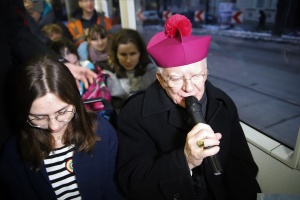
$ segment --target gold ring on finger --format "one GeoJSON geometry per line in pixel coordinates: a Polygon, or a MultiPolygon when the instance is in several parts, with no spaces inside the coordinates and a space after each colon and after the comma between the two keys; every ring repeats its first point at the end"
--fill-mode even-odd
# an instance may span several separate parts
{"type": "Polygon", "coordinates": [[[203,146],[204,148],[204,140],[199,140],[197,143],[198,147],[202,148],[203,146]]]}

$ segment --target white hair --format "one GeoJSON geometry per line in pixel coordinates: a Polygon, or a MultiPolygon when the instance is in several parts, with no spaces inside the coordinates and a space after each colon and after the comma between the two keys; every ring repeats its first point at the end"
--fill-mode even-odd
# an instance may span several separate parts
{"type": "Polygon", "coordinates": [[[164,68],[160,67],[157,66],[157,74],[158,72],[161,76],[162,75],[164,68]]]}

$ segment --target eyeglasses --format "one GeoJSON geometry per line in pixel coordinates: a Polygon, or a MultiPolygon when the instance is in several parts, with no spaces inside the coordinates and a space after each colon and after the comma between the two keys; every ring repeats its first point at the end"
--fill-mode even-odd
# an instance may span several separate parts
{"type": "MultiPolygon", "coordinates": [[[[30,126],[37,128],[41,128],[44,129],[48,128],[49,122],[52,118],[51,118],[48,116],[35,116],[35,118],[33,119],[28,119],[27,122],[30,126]]],[[[64,110],[66,111],[58,112],[57,113],[55,117],[53,118],[57,120],[57,121],[65,124],[69,123],[73,117],[75,113],[75,110],[69,111],[70,110],[64,110]]],[[[67,109],[69,107],[65,108],[67,109]]]]}
{"type": "Polygon", "coordinates": [[[200,83],[206,80],[207,76],[210,73],[208,72],[204,74],[196,74],[192,75],[189,79],[185,79],[184,77],[174,76],[174,75],[169,77],[168,80],[165,80],[164,78],[165,83],[166,81],[170,87],[175,87],[182,86],[184,82],[185,81],[190,80],[194,84],[200,83]]]}
{"type": "Polygon", "coordinates": [[[93,3],[96,1],[94,0],[80,0],[81,2],[86,3],[88,2],[93,3]]]}

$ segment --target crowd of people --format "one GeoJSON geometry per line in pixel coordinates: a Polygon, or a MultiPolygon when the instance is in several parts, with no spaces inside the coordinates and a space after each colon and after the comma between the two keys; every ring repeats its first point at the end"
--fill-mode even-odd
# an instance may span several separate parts
{"type": "MultiPolygon", "coordinates": [[[[95,12],[95,0],[78,0],[79,9],[75,11],[73,17],[68,22],[66,26],[59,23],[54,18],[53,11],[49,10],[49,4],[41,0],[33,3],[29,0],[25,0],[24,4],[28,12],[37,23],[39,30],[47,40],[46,44],[65,59],[74,64],[80,66],[93,70],[97,73],[103,73],[108,74],[105,84],[111,94],[113,107],[118,111],[123,104],[124,100],[132,93],[145,89],[155,80],[156,66],[150,62],[150,59],[146,49],[146,45],[141,35],[135,30],[122,28],[113,34],[111,30],[112,24],[110,19],[106,17],[101,13],[95,12]],[[48,14],[43,14],[45,9],[48,14]]],[[[81,95],[86,91],[81,83],[81,95]]]]}
{"type": "Polygon", "coordinates": [[[191,36],[192,27],[190,22],[185,16],[176,14],[169,18],[165,25],[166,30],[156,34],[147,45],[139,32],[133,29],[121,28],[113,33],[111,20],[95,10],[95,0],[78,0],[79,9],[74,12],[73,17],[66,25],[56,19],[50,4],[44,0],[5,0],[0,3],[1,9],[1,25],[6,28],[0,31],[0,36],[3,46],[0,52],[4,62],[1,84],[0,120],[2,128],[0,154],[0,193],[8,199],[176,199],[201,199],[206,200],[245,199],[254,200],[260,189],[256,179],[258,169],[253,159],[240,124],[236,107],[230,97],[207,81],[208,74],[207,57],[211,36],[191,36]],[[93,98],[106,98],[105,92],[109,93],[107,100],[116,112],[116,120],[113,124],[97,110],[92,109],[84,104],[87,94],[94,93],[93,98]],[[192,124],[185,101],[188,96],[195,96],[207,123],[192,124]],[[207,158],[218,153],[224,171],[220,176],[213,176],[207,158]],[[106,78],[99,81],[104,73],[106,78]]]}

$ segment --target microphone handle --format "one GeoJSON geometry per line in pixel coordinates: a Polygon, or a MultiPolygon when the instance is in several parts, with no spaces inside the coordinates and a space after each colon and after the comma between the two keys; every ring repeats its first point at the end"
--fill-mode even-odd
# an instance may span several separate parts
{"type": "MultiPolygon", "coordinates": [[[[196,103],[192,103],[188,109],[189,112],[195,124],[200,123],[205,123],[205,122],[201,109],[201,105],[200,105],[196,103]]],[[[222,166],[220,163],[219,156],[216,154],[209,157],[208,157],[211,168],[214,174],[214,175],[218,175],[222,174],[223,171],[222,166]]],[[[205,147],[205,149],[208,149],[212,147],[212,146],[208,147],[205,147]]]]}
{"type": "MultiPolygon", "coordinates": [[[[214,175],[218,175],[222,174],[223,171],[222,166],[220,163],[220,162],[218,154],[214,154],[216,155],[213,155],[209,157],[208,157],[210,165],[214,174],[214,175]]],[[[207,147],[204,149],[208,149],[212,147],[210,146],[211,147],[207,147]]]]}

